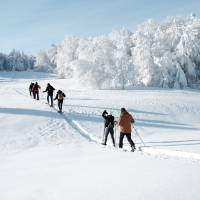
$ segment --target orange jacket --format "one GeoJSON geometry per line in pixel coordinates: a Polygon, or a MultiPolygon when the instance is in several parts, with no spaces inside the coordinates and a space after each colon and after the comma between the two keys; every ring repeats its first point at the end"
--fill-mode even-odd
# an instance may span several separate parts
{"type": "Polygon", "coordinates": [[[128,133],[131,134],[131,123],[134,123],[134,119],[133,119],[132,115],[127,112],[122,112],[120,116],[120,118],[118,124],[120,128],[120,132],[124,133],[128,133]]]}

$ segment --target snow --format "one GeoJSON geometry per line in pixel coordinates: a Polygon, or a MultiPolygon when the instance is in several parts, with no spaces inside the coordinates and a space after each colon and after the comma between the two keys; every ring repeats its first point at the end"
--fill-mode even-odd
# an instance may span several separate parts
{"type": "MultiPolygon", "coordinates": [[[[73,200],[86,199],[120,199],[127,200],[131,199],[174,200],[199,200],[200,158],[200,104],[199,100],[200,94],[198,90],[154,89],[156,88],[127,90],[84,90],[79,88],[72,82],[57,78],[55,75],[28,72],[22,73],[1,73],[0,72],[0,117],[1,121],[0,126],[0,200],[56,200],[69,199],[73,200]],[[103,120],[101,116],[104,109],[111,110],[117,119],[119,116],[121,107],[126,107],[136,120],[135,128],[145,142],[145,148],[134,131],[132,137],[137,147],[141,147],[141,151],[131,152],[125,152],[110,146],[105,147],[100,145],[103,127],[103,120]],[[50,108],[46,103],[46,93],[40,93],[41,101],[34,100],[29,96],[28,89],[30,82],[37,80],[44,90],[48,81],[57,89],[62,89],[67,96],[63,108],[63,115],[57,113],[55,109],[50,108]]],[[[129,148],[125,140],[125,148],[129,148]]],[[[119,135],[117,128],[117,136],[119,135]]]]}

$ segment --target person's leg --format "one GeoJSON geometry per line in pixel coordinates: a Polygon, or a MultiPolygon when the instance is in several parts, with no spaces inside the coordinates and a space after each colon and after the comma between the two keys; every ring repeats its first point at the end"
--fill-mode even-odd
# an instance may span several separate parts
{"type": "Polygon", "coordinates": [[[60,110],[62,113],[62,110],[63,100],[59,101],[61,102],[60,106],[60,110]]]}
{"type": "Polygon", "coordinates": [[[49,105],[49,95],[47,95],[47,101],[49,105]]]}
{"type": "Polygon", "coordinates": [[[58,106],[59,112],[61,110],[60,106],[61,102],[62,101],[58,100],[58,106]]]}
{"type": "Polygon", "coordinates": [[[33,93],[33,98],[36,99],[36,94],[34,90],[33,93]]]}
{"type": "Polygon", "coordinates": [[[39,91],[37,91],[37,100],[39,100],[39,91]]]}
{"type": "Polygon", "coordinates": [[[53,95],[51,95],[50,97],[51,103],[52,108],[53,106],[53,95]]]}
{"type": "Polygon", "coordinates": [[[114,129],[112,128],[110,128],[109,131],[110,132],[113,144],[115,146],[114,132],[114,129]]]}
{"type": "Polygon", "coordinates": [[[131,134],[126,134],[127,139],[129,143],[132,148],[135,148],[135,145],[132,139],[131,138],[131,134]]]}
{"type": "Polygon", "coordinates": [[[105,139],[103,144],[105,144],[106,145],[109,132],[109,130],[106,126],[105,131],[105,139]]]}
{"type": "Polygon", "coordinates": [[[123,148],[123,142],[124,134],[120,132],[119,144],[119,148],[123,148]]]}

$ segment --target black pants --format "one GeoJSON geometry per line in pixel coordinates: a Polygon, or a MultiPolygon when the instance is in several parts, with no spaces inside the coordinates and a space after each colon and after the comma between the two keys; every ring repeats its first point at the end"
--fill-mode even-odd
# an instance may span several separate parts
{"type": "Polygon", "coordinates": [[[39,99],[39,91],[34,91],[33,94],[34,99],[40,100],[39,99]]]}
{"type": "Polygon", "coordinates": [[[35,92],[33,90],[32,92],[34,100],[36,97],[35,92]]]}
{"type": "Polygon", "coordinates": [[[32,95],[32,90],[30,89],[29,88],[30,96],[32,95]]]}
{"type": "Polygon", "coordinates": [[[59,111],[63,112],[62,111],[63,100],[58,100],[58,105],[59,111]]]}
{"type": "Polygon", "coordinates": [[[51,104],[50,105],[53,106],[53,95],[47,95],[47,101],[49,105],[49,98],[50,98],[51,104]]]}
{"type": "Polygon", "coordinates": [[[105,130],[105,139],[104,143],[105,145],[107,143],[107,139],[109,134],[110,133],[112,140],[114,146],[115,144],[114,134],[114,130],[115,129],[106,127],[105,130]]]}
{"type": "Polygon", "coordinates": [[[123,139],[125,135],[131,147],[135,147],[135,145],[131,138],[131,134],[129,133],[124,133],[120,132],[119,144],[119,148],[123,148],[123,139]]]}

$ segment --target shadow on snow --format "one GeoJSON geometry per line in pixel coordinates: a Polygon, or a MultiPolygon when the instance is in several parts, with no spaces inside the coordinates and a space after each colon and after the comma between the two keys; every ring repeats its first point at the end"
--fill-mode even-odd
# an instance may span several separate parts
{"type": "Polygon", "coordinates": [[[56,113],[52,111],[48,111],[38,110],[31,109],[15,108],[0,108],[0,113],[8,114],[23,115],[29,115],[39,117],[57,118],[60,118],[60,116],[56,113]]]}

